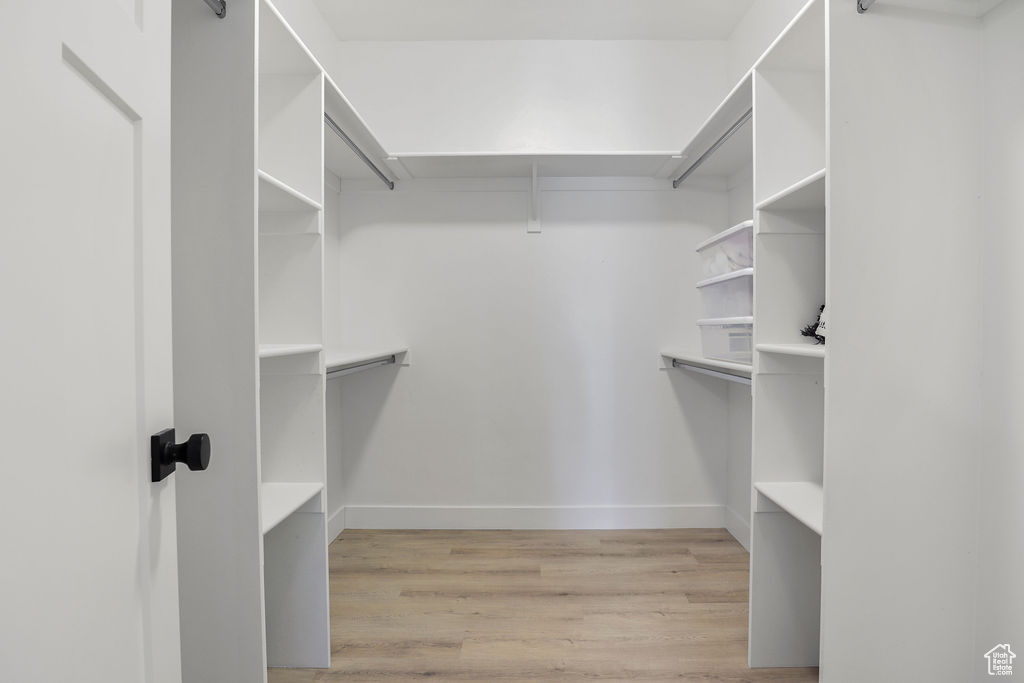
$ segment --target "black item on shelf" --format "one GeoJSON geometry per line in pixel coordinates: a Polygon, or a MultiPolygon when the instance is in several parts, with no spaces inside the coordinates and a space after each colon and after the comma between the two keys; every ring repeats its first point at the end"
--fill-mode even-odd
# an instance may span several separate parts
{"type": "Polygon", "coordinates": [[[814,338],[816,344],[825,344],[825,337],[817,334],[817,329],[820,321],[821,315],[825,308],[824,304],[820,306],[818,314],[814,322],[806,326],[801,329],[801,335],[814,338]]]}

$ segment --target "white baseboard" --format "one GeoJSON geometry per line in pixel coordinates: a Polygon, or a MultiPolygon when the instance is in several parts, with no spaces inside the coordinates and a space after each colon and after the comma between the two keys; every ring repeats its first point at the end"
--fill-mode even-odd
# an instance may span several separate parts
{"type": "Polygon", "coordinates": [[[736,540],[749,552],[750,550],[751,529],[748,520],[739,515],[731,508],[726,508],[725,511],[726,520],[725,527],[736,540]]]}
{"type": "Polygon", "coordinates": [[[726,507],[721,505],[656,505],[652,506],[564,506],[550,507],[528,506],[505,507],[477,506],[440,507],[430,506],[347,506],[332,516],[329,528],[374,529],[635,529],[662,528],[721,528],[726,526],[726,507]],[[334,525],[334,519],[340,514],[343,520],[340,526],[334,525]]]}
{"type": "Polygon", "coordinates": [[[329,516],[327,528],[328,538],[328,543],[332,542],[346,529],[346,508],[341,507],[329,516]]]}

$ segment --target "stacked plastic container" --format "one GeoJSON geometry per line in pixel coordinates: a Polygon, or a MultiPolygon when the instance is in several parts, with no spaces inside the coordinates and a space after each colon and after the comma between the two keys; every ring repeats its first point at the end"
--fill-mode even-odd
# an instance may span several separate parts
{"type": "Polygon", "coordinates": [[[753,334],[753,220],[748,220],[718,234],[701,243],[696,250],[700,254],[704,279],[697,283],[702,299],[705,317],[697,322],[701,332],[703,355],[708,358],[748,364],[752,362],[753,334]]]}

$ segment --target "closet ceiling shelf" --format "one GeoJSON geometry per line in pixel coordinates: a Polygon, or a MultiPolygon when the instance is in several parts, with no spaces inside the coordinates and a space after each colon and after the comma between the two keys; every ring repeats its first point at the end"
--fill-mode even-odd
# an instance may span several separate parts
{"type": "Polygon", "coordinates": [[[407,177],[424,179],[489,178],[531,178],[535,164],[540,177],[637,177],[667,179],[680,162],[679,150],[664,151],[594,152],[523,152],[507,153],[495,152],[461,153],[397,153],[392,155],[390,162],[401,167],[407,177]]]}
{"type": "MultiPolygon", "coordinates": [[[[823,485],[813,482],[797,481],[799,482],[756,482],[753,487],[763,496],[806,526],[820,536],[823,532],[823,485]]],[[[768,512],[769,510],[758,509],[759,512],[768,512]]]]}
{"type": "Polygon", "coordinates": [[[320,493],[324,487],[322,483],[304,482],[295,483],[285,482],[264,482],[261,487],[261,509],[262,531],[264,535],[320,493]]]}
{"type": "Polygon", "coordinates": [[[382,146],[369,126],[326,71],[324,77],[324,166],[341,179],[383,180],[374,169],[386,178],[385,182],[390,183],[399,175],[389,159],[389,154],[382,146]],[[355,152],[333,129],[327,120],[328,116],[359,151],[355,152]]]}
{"type": "Polygon", "coordinates": [[[752,78],[749,71],[733,88],[705,121],[694,136],[683,149],[677,165],[669,174],[675,181],[673,186],[678,186],[680,179],[704,177],[729,177],[752,165],[752,126],[749,119],[753,105],[752,78]],[[707,154],[721,142],[712,154],[707,154]]]}

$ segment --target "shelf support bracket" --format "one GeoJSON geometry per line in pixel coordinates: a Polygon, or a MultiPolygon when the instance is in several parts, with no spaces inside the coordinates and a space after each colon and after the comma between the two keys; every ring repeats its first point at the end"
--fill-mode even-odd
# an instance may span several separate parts
{"type": "Polygon", "coordinates": [[[528,220],[527,233],[541,233],[539,202],[540,196],[539,186],[538,167],[537,162],[533,162],[531,176],[530,207],[530,214],[528,220]]]}
{"type": "Polygon", "coordinates": [[[211,8],[217,17],[222,19],[226,17],[227,5],[225,0],[205,0],[206,4],[211,8]]]}
{"type": "Polygon", "coordinates": [[[875,0],[856,0],[857,4],[857,9],[858,13],[862,14],[868,11],[869,8],[874,4],[875,0]]]}

